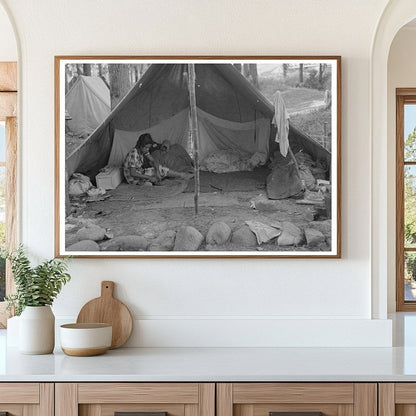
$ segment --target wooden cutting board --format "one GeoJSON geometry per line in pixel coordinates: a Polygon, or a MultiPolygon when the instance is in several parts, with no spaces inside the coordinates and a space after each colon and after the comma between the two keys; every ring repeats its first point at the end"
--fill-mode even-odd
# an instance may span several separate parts
{"type": "Polygon", "coordinates": [[[130,337],[132,330],[132,317],[127,307],[120,301],[113,297],[113,293],[115,284],[111,281],[103,281],[101,284],[101,296],[90,301],[83,306],[78,315],[77,319],[77,323],[107,323],[112,325],[112,340],[111,349],[117,348],[123,345],[130,337]]]}

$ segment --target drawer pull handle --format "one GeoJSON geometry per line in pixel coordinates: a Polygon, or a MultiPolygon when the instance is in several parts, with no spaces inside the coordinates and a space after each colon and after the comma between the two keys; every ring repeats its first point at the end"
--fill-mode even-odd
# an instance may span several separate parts
{"type": "Polygon", "coordinates": [[[322,412],[313,412],[291,411],[287,411],[285,412],[269,412],[269,416],[323,416],[322,412]]]}
{"type": "Polygon", "coordinates": [[[116,412],[115,411],[114,416],[167,416],[168,412],[160,412],[142,411],[139,411],[135,412],[116,412]]]}

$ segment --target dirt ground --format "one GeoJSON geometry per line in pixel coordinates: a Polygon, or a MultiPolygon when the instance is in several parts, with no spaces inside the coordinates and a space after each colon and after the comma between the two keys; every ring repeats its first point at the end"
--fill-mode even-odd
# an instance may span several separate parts
{"type": "MultiPolygon", "coordinates": [[[[213,223],[218,222],[226,222],[233,231],[245,225],[245,221],[253,220],[267,224],[288,221],[303,228],[314,219],[316,211],[313,206],[296,204],[296,199],[287,199],[279,201],[275,210],[260,211],[251,207],[251,201],[262,194],[266,195],[264,180],[252,173],[252,181],[245,178],[246,190],[241,190],[239,186],[235,186],[236,191],[223,191],[218,189],[226,186],[232,176],[227,173],[227,180],[218,180],[210,190],[206,184],[201,187],[203,191],[199,196],[197,215],[195,211],[194,193],[189,191],[192,185],[183,180],[165,179],[160,186],[139,186],[122,183],[114,190],[108,190],[104,201],[86,202],[84,198],[72,201],[72,209],[76,210],[74,214],[75,218],[90,221],[105,229],[115,237],[126,235],[137,235],[145,237],[150,243],[165,230],[177,230],[183,226],[193,226],[205,236],[213,223]]],[[[238,247],[231,243],[215,248],[216,251],[254,251],[302,251],[307,249],[302,247],[278,247],[274,241],[268,244],[263,244],[259,247],[238,247]]],[[[75,242],[75,233],[83,225],[81,220],[79,227],[73,227],[66,234],[66,244],[69,245],[75,242]]],[[[199,251],[213,249],[203,243],[199,251]]]]}

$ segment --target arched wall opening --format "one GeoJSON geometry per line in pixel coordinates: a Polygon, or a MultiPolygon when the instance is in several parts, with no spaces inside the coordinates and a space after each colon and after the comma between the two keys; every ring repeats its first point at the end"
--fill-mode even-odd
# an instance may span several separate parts
{"type": "Polygon", "coordinates": [[[404,26],[416,18],[416,5],[414,0],[397,0],[388,4],[380,20],[373,42],[371,65],[371,129],[372,149],[371,154],[372,188],[372,225],[371,253],[372,263],[372,316],[376,319],[385,319],[388,312],[395,312],[395,215],[395,97],[394,93],[396,86],[397,80],[389,79],[389,65],[394,65],[395,53],[395,37],[404,26]],[[392,47],[392,58],[389,63],[389,55],[392,47]]]}

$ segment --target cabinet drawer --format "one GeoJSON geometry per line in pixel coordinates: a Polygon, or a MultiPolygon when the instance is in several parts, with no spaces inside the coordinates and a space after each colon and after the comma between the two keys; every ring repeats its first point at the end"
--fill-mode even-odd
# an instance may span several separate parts
{"type": "Polygon", "coordinates": [[[32,415],[53,416],[54,414],[54,407],[53,384],[47,383],[0,383],[0,415],[4,414],[10,416],[21,416],[32,415]]]}
{"type": "Polygon", "coordinates": [[[158,414],[166,414],[166,416],[215,416],[215,384],[211,383],[57,383],[55,387],[56,416],[73,416],[77,415],[84,416],[96,415],[105,416],[113,416],[118,413],[123,413],[131,414],[138,413],[142,416],[158,416],[158,414]]]}
{"type": "Polygon", "coordinates": [[[217,416],[278,416],[282,415],[305,416],[360,416],[377,416],[377,385],[373,383],[233,383],[219,383],[217,387],[217,416]]]}

